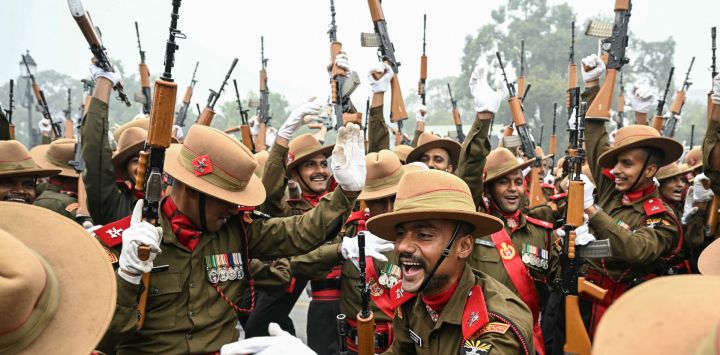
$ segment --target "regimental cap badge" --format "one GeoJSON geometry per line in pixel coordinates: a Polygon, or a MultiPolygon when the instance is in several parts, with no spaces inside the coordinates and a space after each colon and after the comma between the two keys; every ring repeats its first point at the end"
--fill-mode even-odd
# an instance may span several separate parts
{"type": "Polygon", "coordinates": [[[204,154],[195,158],[192,160],[193,170],[196,176],[201,176],[209,174],[213,172],[213,167],[212,162],[208,154],[204,154]]]}
{"type": "Polygon", "coordinates": [[[289,152],[288,155],[288,164],[294,161],[295,159],[295,154],[293,152],[289,152]]]}

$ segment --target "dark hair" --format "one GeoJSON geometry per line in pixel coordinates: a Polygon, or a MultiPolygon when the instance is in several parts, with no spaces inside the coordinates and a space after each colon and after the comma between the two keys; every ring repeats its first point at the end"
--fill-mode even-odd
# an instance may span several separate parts
{"type": "Polygon", "coordinates": [[[644,149],[648,155],[648,164],[654,164],[659,168],[664,165],[663,164],[665,160],[665,155],[663,151],[657,148],[647,147],[648,148],[644,148],[644,149]]]}
{"type": "Polygon", "coordinates": [[[459,221],[460,225],[459,236],[463,236],[468,235],[473,233],[475,229],[475,226],[467,222],[461,221],[459,221]]]}

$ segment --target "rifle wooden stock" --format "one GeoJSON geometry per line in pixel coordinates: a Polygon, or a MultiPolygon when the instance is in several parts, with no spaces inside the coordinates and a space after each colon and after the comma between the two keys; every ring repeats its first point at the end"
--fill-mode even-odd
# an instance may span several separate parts
{"type": "Polygon", "coordinates": [[[406,110],[405,105],[400,86],[399,80],[396,73],[391,80],[390,86],[391,90],[391,107],[390,114],[391,122],[395,122],[407,119],[408,117],[406,110]]]}
{"type": "Polygon", "coordinates": [[[452,113],[453,117],[453,121],[456,126],[462,125],[461,117],[460,116],[459,109],[455,108],[453,108],[452,113]]]}
{"type": "Polygon", "coordinates": [[[653,119],[653,123],[652,125],[655,130],[662,134],[662,129],[664,122],[664,117],[660,115],[655,115],[653,119]]]}
{"type": "Polygon", "coordinates": [[[182,101],[184,105],[189,105],[191,99],[193,94],[193,88],[192,86],[188,86],[186,89],[184,96],[182,101]]]}
{"type": "Polygon", "coordinates": [[[32,84],[32,89],[35,97],[38,102],[38,104],[42,106],[42,97],[40,91],[39,85],[35,83],[32,84]]]}
{"type": "Polygon", "coordinates": [[[9,126],[9,136],[10,140],[15,140],[15,125],[12,123],[10,123],[9,126]]]}
{"type": "Polygon", "coordinates": [[[569,89],[566,94],[566,108],[570,108],[570,91],[577,87],[577,65],[573,63],[572,63],[568,65],[568,87],[569,89]]]}
{"type": "Polygon", "coordinates": [[[259,123],[258,136],[257,134],[256,143],[256,150],[257,152],[262,151],[267,149],[266,144],[266,130],[267,128],[265,123],[259,123]]]}
{"type": "Polygon", "coordinates": [[[522,98],[524,96],[526,85],[526,77],[524,76],[520,76],[517,80],[518,89],[517,96],[522,98]]]}
{"type": "Polygon", "coordinates": [[[549,154],[553,154],[553,155],[557,153],[557,136],[554,134],[550,136],[549,141],[549,154]]]}
{"type": "Polygon", "coordinates": [[[518,96],[514,96],[509,99],[510,110],[512,117],[515,126],[519,126],[526,125],[526,121],[524,115],[522,107],[521,102],[518,96]]]}
{"type": "Polygon", "coordinates": [[[240,127],[242,142],[251,152],[254,148],[250,128],[248,125],[241,125],[240,127]]]}
{"type": "Polygon", "coordinates": [[[357,112],[355,113],[343,113],[342,118],[343,116],[343,125],[347,125],[349,123],[354,123],[362,127],[363,124],[362,119],[362,114],[361,112],[357,112]]]}
{"type": "Polygon", "coordinates": [[[565,298],[565,343],[563,349],[565,353],[569,353],[581,355],[590,355],[592,348],[591,342],[589,336],[585,330],[585,327],[579,309],[579,298],[575,295],[567,295],[565,298]]]}
{"type": "Polygon", "coordinates": [[[138,165],[136,172],[136,176],[135,189],[138,191],[144,191],[145,187],[145,183],[147,172],[147,167],[149,156],[149,152],[145,151],[139,152],[138,165]]]}
{"type": "Polygon", "coordinates": [[[74,132],[73,121],[65,118],[64,123],[64,138],[73,139],[74,139],[74,132]]]}
{"type": "Polygon", "coordinates": [[[569,212],[566,218],[566,222],[567,224],[576,228],[580,226],[584,223],[583,210],[584,212],[584,182],[576,180],[571,180],[569,183],[568,194],[567,211],[569,212]]]}
{"type": "Polygon", "coordinates": [[[426,55],[422,55],[421,57],[420,70],[420,80],[424,80],[423,81],[427,79],[427,57],[426,55]]]}
{"type": "Polygon", "coordinates": [[[379,21],[384,20],[384,14],[379,0],[368,0],[368,3],[371,15],[372,21],[375,22],[379,21]]]}
{"type": "MultiPolygon", "coordinates": [[[[614,88],[617,75],[617,69],[607,69],[606,77],[604,82],[597,95],[590,105],[586,114],[587,118],[601,119],[610,120],[610,111],[614,88]]],[[[624,0],[617,0],[616,4],[623,1],[624,0]]]]}
{"type": "Polygon", "coordinates": [[[674,113],[675,114],[680,114],[685,101],[686,94],[683,90],[679,90],[676,94],[675,98],[670,108],[670,112],[674,113]]]}
{"type": "Polygon", "coordinates": [[[368,318],[362,317],[361,313],[358,313],[357,318],[357,343],[358,355],[373,355],[375,352],[375,340],[374,331],[375,326],[374,315],[370,310],[368,318]]]}
{"type": "Polygon", "coordinates": [[[139,64],[139,68],[141,87],[144,88],[149,88],[150,86],[150,79],[149,70],[146,64],[145,63],[141,63],[139,64]]]}
{"type": "Polygon", "coordinates": [[[545,204],[547,202],[542,190],[542,183],[541,178],[539,173],[540,167],[536,165],[538,163],[534,163],[530,173],[529,202],[529,207],[532,208],[541,205],[545,204]]]}
{"type": "Polygon", "coordinates": [[[260,82],[259,89],[260,91],[264,91],[267,90],[266,84],[266,80],[267,74],[265,69],[261,69],[260,72],[259,78],[260,82]]]}
{"type": "Polygon", "coordinates": [[[205,107],[196,122],[196,123],[201,125],[210,126],[214,117],[216,113],[214,110],[209,108],[210,107],[205,107]]]}
{"type": "Polygon", "coordinates": [[[331,43],[330,47],[331,57],[332,68],[331,69],[331,77],[334,78],[339,75],[344,76],[348,73],[344,69],[336,65],[335,61],[336,57],[342,50],[342,44],[336,41],[331,43]]]}
{"type": "Polygon", "coordinates": [[[578,294],[581,295],[591,297],[597,300],[603,300],[607,294],[608,290],[604,289],[601,287],[593,283],[588,281],[583,277],[578,277],[578,294]]]}

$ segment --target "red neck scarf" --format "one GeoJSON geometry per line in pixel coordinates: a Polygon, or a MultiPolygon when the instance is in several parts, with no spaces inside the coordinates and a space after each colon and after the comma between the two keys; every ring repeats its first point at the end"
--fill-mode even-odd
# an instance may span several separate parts
{"type": "Polygon", "coordinates": [[[456,289],[458,285],[458,280],[454,280],[456,281],[446,290],[437,294],[429,296],[423,296],[422,299],[426,306],[437,312],[441,311],[450,299],[456,289]]]}
{"type": "Polygon", "coordinates": [[[312,205],[312,207],[316,207],[319,202],[319,200],[323,197],[329,193],[325,191],[319,194],[306,193],[302,193],[302,198],[312,205]]]}
{"type": "Polygon", "coordinates": [[[71,185],[73,184],[68,185],[64,184],[61,182],[53,178],[50,178],[48,182],[51,186],[52,185],[56,186],[60,188],[60,193],[65,194],[69,196],[77,198],[77,185],[73,186],[71,185]]]}
{"type": "Polygon", "coordinates": [[[490,209],[498,212],[506,221],[506,226],[510,228],[510,235],[520,226],[520,207],[513,213],[507,213],[497,206],[493,200],[491,199],[490,205],[490,209]]]}
{"type": "Polygon", "coordinates": [[[162,207],[163,212],[170,222],[172,231],[176,236],[179,243],[193,251],[198,243],[202,233],[187,216],[181,213],[177,208],[171,197],[168,197],[165,201],[162,207]]]}
{"type": "Polygon", "coordinates": [[[636,202],[656,190],[656,187],[654,183],[651,183],[649,186],[643,189],[637,189],[631,192],[627,193],[622,196],[622,203],[625,205],[630,205],[636,202]]]}

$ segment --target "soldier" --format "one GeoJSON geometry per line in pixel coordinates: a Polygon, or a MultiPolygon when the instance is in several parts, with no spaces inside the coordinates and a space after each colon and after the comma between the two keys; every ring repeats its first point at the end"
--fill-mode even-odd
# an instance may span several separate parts
{"type": "Polygon", "coordinates": [[[112,268],[102,247],[80,226],[67,218],[40,207],[0,201],[0,273],[0,354],[89,354],[93,352],[108,326],[115,307],[116,284],[112,268]]]}
{"type": "Polygon", "coordinates": [[[56,168],[50,169],[40,167],[33,159],[30,153],[20,141],[11,140],[6,141],[0,141],[0,177],[0,201],[5,201],[32,204],[36,198],[36,184],[38,178],[48,177],[58,174],[61,170],[56,168]]]}
{"type": "MultiPolygon", "coordinates": [[[[670,207],[664,204],[653,181],[658,169],[677,160],[683,152],[683,146],[674,139],[663,137],[652,127],[644,125],[629,125],[617,130],[615,144],[612,148],[608,142],[608,134],[605,128],[606,118],[586,117],[585,132],[588,163],[597,187],[597,205],[591,197],[594,186],[589,179],[584,178],[585,197],[584,206],[590,228],[597,239],[610,239],[613,257],[589,260],[586,269],[586,278],[609,291],[607,297],[601,301],[581,301],[582,314],[590,321],[589,332],[594,335],[597,323],[609,305],[626,290],[650,278],[665,274],[671,266],[676,265],[683,241],[680,224],[670,207]]],[[[591,103],[599,90],[599,78],[605,68],[604,63],[596,55],[582,59],[582,74],[586,84],[583,100],[591,103]]],[[[575,121],[570,119],[569,125],[574,129],[575,121]]]]}
{"type": "Polygon", "coordinates": [[[454,173],[457,168],[461,149],[461,145],[458,142],[451,139],[441,138],[433,134],[424,132],[419,136],[417,145],[407,156],[406,161],[409,163],[419,161],[425,164],[431,169],[436,169],[450,173],[454,173]]]}
{"type": "Polygon", "coordinates": [[[42,167],[50,169],[60,169],[60,174],[50,177],[47,187],[35,200],[34,204],[51,210],[75,221],[82,224],[88,222],[83,226],[88,227],[92,226],[92,221],[86,216],[78,215],[78,211],[80,206],[78,202],[78,183],[80,174],[76,171],[70,163],[74,159],[75,139],[70,139],[60,138],[49,144],[38,145],[31,150],[31,154],[36,162],[42,167]]]}
{"type": "Polygon", "coordinates": [[[474,239],[496,232],[502,228],[502,222],[496,218],[477,212],[469,188],[460,178],[435,169],[405,174],[400,180],[393,211],[368,219],[367,226],[370,232],[395,243],[395,251],[401,268],[402,278],[390,291],[396,310],[393,323],[395,340],[387,354],[456,354],[459,348],[461,353],[492,353],[533,354],[533,346],[529,339],[532,333],[532,316],[526,305],[500,282],[481,272],[473,271],[467,262],[473,251],[474,239]]]}
{"type": "Polygon", "coordinates": [[[165,171],[174,181],[171,193],[163,198],[158,227],[140,221],[142,202],[137,203],[132,216],[101,228],[95,234],[118,260],[118,295],[116,312],[102,345],[105,350],[115,350],[117,354],[136,353],[209,353],[218,351],[222,345],[234,341],[238,336],[236,312],[249,312],[234,304],[245,289],[254,292],[254,282],[248,275],[247,265],[250,258],[285,257],[308,252],[339,232],[342,222],[349,214],[365,179],[364,153],[361,130],[354,124],[339,130],[341,144],[335,146],[332,170],[340,188],[319,200],[317,208],[304,215],[284,218],[263,218],[261,214],[240,213],[238,206],[258,206],[265,200],[265,194],[261,181],[254,174],[257,163],[251,152],[243,145],[223,132],[206,126],[194,125],[189,130],[182,145],[174,145],[166,152],[165,171]],[[151,274],[145,322],[141,329],[135,329],[141,274],[151,272],[158,265],[161,271],[151,274]],[[141,262],[137,253],[138,245],[147,245],[151,250],[150,259],[141,262]]]}
{"type": "Polygon", "coordinates": [[[83,177],[87,194],[88,209],[94,222],[98,224],[106,224],[129,215],[141,194],[134,190],[134,181],[137,165],[138,153],[142,150],[147,134],[146,127],[146,118],[130,122],[117,130],[117,149],[114,156],[108,138],[108,106],[110,94],[114,85],[120,80],[119,74],[112,72],[106,72],[91,64],[90,70],[95,82],[95,89],[82,125],[81,132],[83,139],[82,155],[86,165],[86,170],[83,177]]]}

